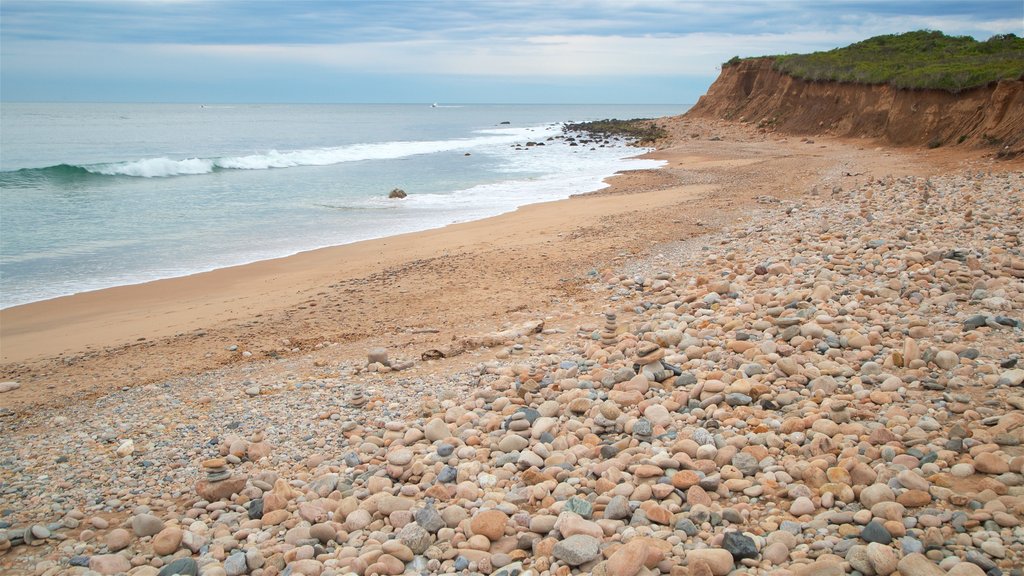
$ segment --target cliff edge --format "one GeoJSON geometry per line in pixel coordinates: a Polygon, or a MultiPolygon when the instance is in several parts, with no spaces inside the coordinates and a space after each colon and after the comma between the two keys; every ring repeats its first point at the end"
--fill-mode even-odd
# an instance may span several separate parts
{"type": "Polygon", "coordinates": [[[724,66],[718,78],[687,115],[754,122],[766,129],[806,135],[826,134],[835,136],[877,138],[892,144],[908,146],[986,146],[997,148],[1000,155],[1010,157],[1024,153],[1024,79],[1003,80],[955,94],[938,89],[903,89],[881,84],[862,84],[828,81],[807,81],[784,74],[773,68],[773,59],[766,57],[746,60],[724,66]]]}

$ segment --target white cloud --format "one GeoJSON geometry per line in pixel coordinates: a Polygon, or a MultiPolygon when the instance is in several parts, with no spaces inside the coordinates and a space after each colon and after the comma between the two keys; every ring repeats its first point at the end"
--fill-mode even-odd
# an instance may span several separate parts
{"type": "Polygon", "coordinates": [[[756,35],[696,34],[639,37],[576,35],[535,36],[521,39],[495,38],[488,42],[422,40],[316,45],[165,45],[159,49],[165,52],[249,60],[268,60],[280,62],[311,63],[343,71],[445,74],[483,76],[591,76],[714,75],[718,64],[734,55],[751,55],[830,47],[838,40],[835,33],[812,32],[800,34],[760,34],[756,35]]]}

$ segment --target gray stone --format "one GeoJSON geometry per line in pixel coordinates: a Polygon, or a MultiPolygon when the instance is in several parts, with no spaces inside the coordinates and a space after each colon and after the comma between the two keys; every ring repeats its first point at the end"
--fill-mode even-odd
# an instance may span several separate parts
{"type": "Polygon", "coordinates": [[[592,536],[577,534],[556,543],[553,549],[553,556],[557,559],[571,566],[578,566],[593,560],[599,556],[600,552],[600,541],[592,536]]]}
{"type": "Polygon", "coordinates": [[[435,508],[432,503],[428,502],[424,508],[417,510],[414,514],[415,522],[425,529],[428,533],[435,534],[442,528],[445,527],[445,523],[435,508]]]}
{"type": "Polygon", "coordinates": [[[631,511],[628,499],[622,495],[617,495],[610,500],[606,506],[604,512],[604,518],[607,519],[616,520],[628,518],[631,514],[631,511]]]}
{"type": "Polygon", "coordinates": [[[185,576],[198,576],[199,572],[199,568],[197,562],[191,558],[180,558],[162,567],[158,572],[158,576],[172,576],[176,575],[185,576]]]}
{"type": "Polygon", "coordinates": [[[866,576],[873,576],[875,572],[867,553],[867,546],[863,545],[852,545],[846,553],[845,558],[852,568],[857,571],[866,576]]]}
{"type": "Polygon", "coordinates": [[[738,469],[746,476],[754,476],[759,469],[759,462],[753,455],[746,452],[737,452],[732,459],[732,465],[738,469]]]}
{"type": "Polygon", "coordinates": [[[422,554],[430,546],[432,539],[431,534],[424,527],[415,522],[407,524],[399,531],[398,538],[403,544],[411,549],[414,554],[422,554]]]}
{"type": "Polygon", "coordinates": [[[725,400],[727,404],[734,407],[750,405],[752,401],[751,397],[745,394],[739,393],[730,393],[725,396],[725,400]]]}
{"type": "Polygon", "coordinates": [[[733,557],[735,561],[751,558],[756,558],[759,554],[755,543],[753,539],[739,532],[730,532],[725,534],[722,543],[722,547],[728,551],[733,557]]]}
{"type": "Polygon", "coordinates": [[[457,477],[457,468],[450,466],[445,466],[438,474],[437,481],[440,483],[449,483],[454,482],[457,477]]]}
{"type": "Polygon", "coordinates": [[[678,530],[683,531],[686,535],[691,537],[696,536],[699,532],[699,528],[689,519],[685,518],[678,521],[675,527],[677,531],[678,530]]]}
{"type": "Polygon", "coordinates": [[[892,541],[892,536],[878,520],[873,520],[868,523],[860,533],[860,537],[867,542],[875,542],[883,544],[890,544],[892,541]]]}
{"type": "Polygon", "coordinates": [[[637,436],[649,436],[652,434],[653,430],[651,422],[645,418],[640,418],[634,423],[633,430],[633,434],[637,436]]]}
{"type": "Polygon", "coordinates": [[[156,517],[150,514],[139,514],[132,518],[131,525],[136,536],[141,537],[152,536],[160,532],[164,527],[163,521],[156,517]]]}
{"type": "Polygon", "coordinates": [[[714,436],[710,432],[703,428],[696,428],[691,435],[692,440],[699,445],[715,446],[714,436]]]}
{"type": "Polygon", "coordinates": [[[386,348],[380,347],[370,348],[367,354],[367,363],[369,364],[378,363],[385,366],[389,366],[388,353],[386,348]]]}
{"type": "Polygon", "coordinates": [[[573,512],[586,519],[590,519],[593,512],[593,505],[587,500],[574,496],[565,503],[563,510],[573,512]]]}
{"type": "Polygon", "coordinates": [[[248,572],[248,568],[245,554],[241,552],[235,552],[228,557],[224,562],[223,566],[227,576],[242,576],[248,572]]]}

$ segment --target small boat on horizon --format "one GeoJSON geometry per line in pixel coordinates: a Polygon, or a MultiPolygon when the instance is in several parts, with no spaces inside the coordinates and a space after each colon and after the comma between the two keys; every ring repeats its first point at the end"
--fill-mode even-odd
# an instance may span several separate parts
{"type": "Polygon", "coordinates": [[[432,103],[431,106],[433,108],[439,108],[438,103],[434,102],[436,103],[432,103]]]}

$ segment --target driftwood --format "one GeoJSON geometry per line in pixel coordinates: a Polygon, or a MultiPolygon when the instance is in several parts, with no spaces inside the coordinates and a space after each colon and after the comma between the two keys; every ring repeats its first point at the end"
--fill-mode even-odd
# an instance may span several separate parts
{"type": "Polygon", "coordinates": [[[423,360],[433,360],[445,358],[450,358],[461,354],[465,351],[461,345],[452,343],[454,344],[444,345],[438,348],[428,350],[422,353],[421,358],[423,360]]]}
{"type": "Polygon", "coordinates": [[[463,346],[467,349],[498,346],[523,336],[539,333],[543,330],[544,326],[543,320],[536,320],[502,331],[464,337],[461,342],[463,346]]]}
{"type": "Polygon", "coordinates": [[[453,357],[461,354],[467,350],[499,346],[524,336],[539,333],[544,329],[544,320],[534,320],[502,331],[466,336],[457,342],[430,349],[421,354],[422,360],[433,360],[453,357]]]}

